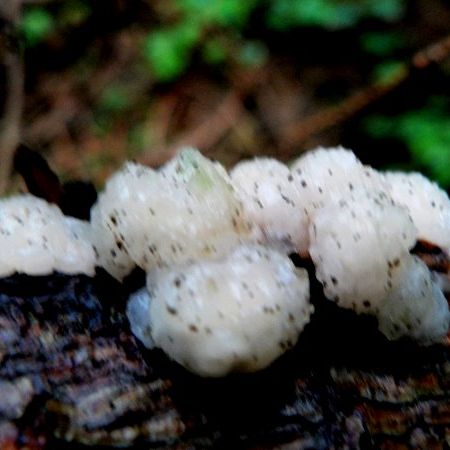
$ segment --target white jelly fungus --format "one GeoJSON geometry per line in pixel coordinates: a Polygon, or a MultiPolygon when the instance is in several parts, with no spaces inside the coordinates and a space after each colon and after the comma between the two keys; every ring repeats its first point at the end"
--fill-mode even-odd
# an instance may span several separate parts
{"type": "Polygon", "coordinates": [[[330,148],[320,147],[304,154],[292,164],[291,169],[296,184],[304,196],[305,212],[312,218],[316,212],[330,202],[335,202],[346,196],[363,189],[368,190],[381,191],[385,190],[384,182],[379,173],[369,167],[363,165],[356,157],[353,152],[342,147],[330,148]]]}
{"type": "Polygon", "coordinates": [[[56,271],[72,274],[94,275],[97,264],[121,281],[137,265],[147,271],[147,288],[132,295],[127,310],[133,333],[148,347],[160,347],[173,359],[191,371],[204,376],[217,377],[232,372],[254,371],[266,367],[297,341],[313,310],[309,300],[309,282],[306,270],[296,269],[286,254],[293,251],[305,256],[310,255],[326,296],[340,306],[377,316],[380,330],[390,339],[410,337],[424,344],[439,342],[448,332],[450,317],[449,308],[441,289],[450,291],[450,275],[433,273],[410,252],[417,239],[429,241],[450,254],[450,201],[448,195],[435,184],[419,174],[380,173],[362,164],[351,151],[339,147],[316,149],[301,156],[290,168],[272,158],[258,158],[240,163],[228,174],[220,164],[209,160],[193,149],[187,148],[157,171],[135,163],[127,163],[110,178],[91,211],[91,223],[64,216],[58,207],[31,195],[19,195],[0,200],[0,277],[18,272],[34,275],[46,275],[56,271]]]}
{"type": "Polygon", "coordinates": [[[318,279],[323,285],[325,295],[339,306],[378,316],[381,331],[391,340],[406,335],[426,344],[437,341],[448,328],[448,310],[439,286],[448,287],[448,276],[432,274],[409,253],[417,239],[425,239],[450,251],[450,202],[447,195],[433,183],[418,174],[382,174],[361,163],[351,151],[338,147],[316,149],[302,156],[289,168],[272,158],[258,158],[240,163],[228,174],[220,164],[210,161],[194,149],[185,149],[160,169],[154,170],[132,163],[127,164],[109,180],[92,212],[92,227],[100,264],[120,280],[137,265],[147,270],[150,294],[140,290],[129,302],[128,312],[133,332],[148,346],[160,347],[172,358],[193,372],[208,376],[219,376],[232,371],[250,371],[265,367],[295,341],[310,313],[304,272],[295,270],[285,255],[293,251],[312,258],[318,279]],[[251,329],[244,324],[254,318],[251,329]],[[294,303],[294,291],[301,302],[294,303]]]}
{"type": "Polygon", "coordinates": [[[98,200],[91,210],[91,222],[95,240],[95,246],[98,253],[99,264],[114,277],[120,280],[132,270],[135,264],[129,255],[128,248],[129,244],[126,240],[124,232],[128,225],[128,215],[134,211],[133,207],[139,199],[145,198],[146,192],[152,188],[152,182],[156,177],[155,172],[149,168],[135,163],[128,162],[108,180],[103,192],[99,196],[98,200]]]}
{"type": "Polygon", "coordinates": [[[439,287],[433,280],[430,272],[424,263],[416,257],[408,256],[403,262],[400,273],[397,277],[393,287],[379,306],[378,318],[380,330],[390,339],[397,339],[404,336],[408,336],[425,344],[430,344],[441,341],[447,333],[450,322],[450,314],[447,301],[439,287]]]}
{"type": "Polygon", "coordinates": [[[346,197],[337,203],[332,203],[317,212],[310,227],[310,238],[311,242],[310,253],[316,268],[316,276],[323,285],[325,295],[343,307],[353,309],[359,313],[376,311],[378,306],[392,287],[392,280],[399,265],[415,242],[416,230],[406,211],[392,202],[388,197],[382,194],[373,195],[368,192],[346,197]]]}
{"type": "Polygon", "coordinates": [[[255,159],[238,163],[229,174],[244,207],[244,213],[249,220],[257,225],[254,230],[258,230],[257,241],[264,243],[270,243],[274,245],[280,245],[289,252],[297,252],[303,255],[307,254],[309,244],[308,229],[308,220],[303,203],[304,197],[294,181],[294,177],[288,167],[272,158],[253,158],[255,159]]]}
{"type": "Polygon", "coordinates": [[[90,241],[90,224],[73,218],[66,218],[58,207],[32,195],[26,194],[14,196],[0,200],[0,244],[2,255],[0,262],[0,276],[7,276],[17,272],[33,275],[45,275],[57,271],[72,274],[81,273],[91,275],[95,273],[96,260],[94,250],[90,241]]]}
{"type": "Polygon", "coordinates": [[[155,171],[136,164],[129,163],[109,180],[92,212],[92,222],[99,239],[97,249],[104,267],[119,280],[130,271],[135,264],[147,270],[161,264],[179,264],[193,259],[218,257],[238,244],[249,233],[249,225],[243,220],[242,206],[237,198],[225,171],[221,166],[206,159],[197,151],[189,149],[183,151],[159,171],[155,171]]]}
{"type": "Polygon", "coordinates": [[[309,319],[313,309],[309,302],[309,280],[305,270],[295,268],[290,259],[275,250],[256,245],[240,246],[225,258],[213,261],[201,261],[187,265],[155,269],[148,274],[147,284],[151,301],[141,296],[134,297],[128,308],[128,314],[132,328],[139,331],[138,337],[146,344],[152,343],[161,348],[173,359],[191,371],[202,376],[215,377],[222,376],[230,372],[249,372],[264,368],[297,342],[298,336],[309,319]],[[146,317],[147,323],[141,318],[146,317]]]}
{"type": "Polygon", "coordinates": [[[439,188],[439,186],[422,175],[418,173],[386,172],[385,177],[388,187],[389,193],[396,203],[405,207],[411,216],[418,231],[418,238],[428,241],[437,245],[445,250],[450,249],[450,200],[446,192],[439,188]]]}
{"type": "Polygon", "coordinates": [[[152,338],[151,333],[150,307],[152,299],[149,294],[148,290],[144,287],[130,295],[127,307],[127,316],[129,317],[131,330],[136,337],[148,348],[154,348],[155,344],[152,338]]]}

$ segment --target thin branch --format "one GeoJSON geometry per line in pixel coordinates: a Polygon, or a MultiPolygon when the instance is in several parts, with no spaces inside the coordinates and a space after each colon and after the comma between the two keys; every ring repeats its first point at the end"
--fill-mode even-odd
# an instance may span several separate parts
{"type": "MultiPolygon", "coordinates": [[[[24,99],[24,70],[22,58],[18,46],[7,42],[3,53],[3,59],[6,75],[6,96],[4,106],[4,113],[0,123],[0,195],[6,191],[8,184],[13,162],[14,153],[18,146],[20,140],[21,128],[21,121],[24,99]]],[[[11,29],[15,30],[20,18],[20,10],[21,4],[20,0],[4,0],[0,11],[11,29]]],[[[11,33],[11,39],[14,43],[14,30],[11,33]]]]}
{"type": "Polygon", "coordinates": [[[398,87],[406,80],[407,80],[413,71],[425,69],[433,63],[439,63],[445,60],[450,54],[450,35],[417,52],[413,57],[409,65],[405,64],[404,68],[394,77],[386,83],[381,84],[377,83],[367,87],[345,99],[341,103],[323,109],[307,117],[296,123],[287,125],[282,133],[283,137],[283,141],[281,147],[284,157],[289,157],[293,151],[295,147],[302,143],[311,137],[346,120],[381,98],[398,87]]]}
{"type": "Polygon", "coordinates": [[[447,36],[419,51],[413,56],[411,65],[417,69],[423,69],[427,67],[433,63],[440,63],[444,61],[450,54],[450,35],[447,36]]]}
{"type": "Polygon", "coordinates": [[[283,142],[282,147],[286,147],[290,148],[303,142],[312,136],[322,131],[338,124],[346,120],[399,86],[408,77],[408,71],[405,70],[400,72],[398,76],[392,79],[388,84],[380,85],[372,85],[360,91],[353,94],[337,105],[324,108],[297,123],[293,124],[287,126],[283,133],[283,142]]]}

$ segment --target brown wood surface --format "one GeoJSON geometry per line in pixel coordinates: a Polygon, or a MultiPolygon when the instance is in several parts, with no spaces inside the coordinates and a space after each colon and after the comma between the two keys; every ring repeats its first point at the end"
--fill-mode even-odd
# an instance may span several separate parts
{"type": "Polygon", "coordinates": [[[159,448],[192,449],[220,448],[273,449],[441,449],[448,448],[450,437],[450,364],[448,344],[425,348],[408,341],[391,343],[377,333],[375,320],[340,310],[322,298],[319,289],[313,285],[316,316],[303,333],[297,346],[268,369],[257,374],[214,380],[200,379],[167,360],[161,352],[144,350],[131,335],[123,311],[127,290],[104,275],[94,280],[84,277],[57,276],[38,278],[16,276],[0,281],[0,446],[1,450],[103,448],[117,446],[140,449],[159,448]]]}

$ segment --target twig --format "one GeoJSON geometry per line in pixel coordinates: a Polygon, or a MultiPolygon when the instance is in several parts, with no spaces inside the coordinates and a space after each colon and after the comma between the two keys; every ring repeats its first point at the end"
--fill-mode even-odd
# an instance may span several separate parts
{"type": "MultiPolygon", "coordinates": [[[[14,41],[14,31],[10,36],[13,42],[7,42],[4,49],[3,58],[6,74],[6,85],[7,89],[4,107],[4,114],[0,124],[0,195],[6,191],[8,184],[13,162],[14,153],[20,141],[21,125],[21,118],[23,109],[24,97],[23,89],[24,83],[24,71],[23,62],[17,45],[14,41]]],[[[20,16],[21,0],[4,0],[0,12],[8,25],[13,31],[18,24],[20,16]]]]}
{"type": "Polygon", "coordinates": [[[290,157],[295,147],[302,143],[312,136],[344,121],[353,116],[366,107],[370,105],[398,87],[409,77],[414,70],[421,70],[426,68],[432,64],[441,62],[447,58],[450,54],[450,35],[417,52],[413,57],[409,65],[405,64],[404,68],[388,82],[382,84],[376,83],[365,88],[347,98],[337,105],[331,106],[323,109],[296,123],[287,125],[282,133],[283,137],[281,147],[284,157],[290,157]]]}
{"type": "Polygon", "coordinates": [[[412,61],[412,66],[417,69],[423,69],[427,67],[433,63],[439,63],[445,60],[450,54],[450,35],[449,35],[434,43],[428,46],[424,49],[419,51],[413,56],[412,61]]]}

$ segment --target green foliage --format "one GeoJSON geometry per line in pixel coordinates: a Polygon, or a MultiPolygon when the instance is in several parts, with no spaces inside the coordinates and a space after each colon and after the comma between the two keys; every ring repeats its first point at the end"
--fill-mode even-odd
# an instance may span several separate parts
{"type": "Polygon", "coordinates": [[[244,2],[240,0],[173,0],[180,19],[170,27],[162,27],[149,33],[144,44],[144,55],[149,64],[156,79],[160,81],[171,81],[184,73],[189,66],[195,49],[199,49],[204,61],[212,65],[222,64],[230,60],[246,65],[258,65],[264,62],[268,51],[261,42],[246,41],[241,38],[240,33],[247,24],[252,13],[258,5],[258,0],[249,0],[244,2]]]}
{"type": "Polygon", "coordinates": [[[192,50],[198,41],[200,37],[201,30],[196,21],[185,21],[168,28],[163,28],[149,34],[144,45],[144,55],[151,66],[155,77],[161,81],[169,81],[183,73],[189,64],[192,50]]]}
{"type": "Polygon", "coordinates": [[[405,5],[405,1],[401,0],[379,0],[375,1],[369,0],[277,0],[268,2],[267,22],[269,26],[278,30],[285,30],[299,26],[317,26],[329,29],[341,29],[354,26],[363,19],[370,18],[374,18],[386,21],[393,21],[399,19],[403,12],[405,5]]]}
{"type": "Polygon", "coordinates": [[[410,152],[412,165],[423,168],[444,187],[450,188],[450,105],[442,98],[434,98],[428,105],[421,109],[407,112],[396,117],[372,116],[366,121],[366,131],[375,138],[392,137],[399,139],[405,143],[410,152]]]}
{"type": "Polygon", "coordinates": [[[257,4],[259,0],[249,0],[245,1],[239,0],[175,0],[175,3],[183,14],[185,19],[188,18],[190,19],[197,18],[201,24],[208,26],[212,25],[240,29],[244,27],[248,21],[250,15],[254,8],[257,4]]]}
{"type": "Polygon", "coordinates": [[[228,60],[233,59],[232,55],[237,54],[235,60],[242,64],[258,65],[265,61],[267,51],[262,43],[245,41],[241,38],[240,33],[247,24],[251,14],[261,0],[218,0],[214,1],[204,0],[174,0],[179,18],[177,22],[167,27],[162,27],[155,31],[149,33],[144,45],[144,55],[149,64],[156,79],[160,81],[170,81],[184,73],[191,61],[194,51],[198,48],[205,62],[212,65],[222,64],[228,60]]]}
{"type": "MultiPolygon", "coordinates": [[[[353,27],[363,19],[374,18],[384,21],[393,21],[399,19],[404,12],[405,0],[311,0],[173,0],[171,6],[175,8],[174,15],[178,18],[172,25],[163,27],[149,33],[144,46],[144,55],[149,64],[156,79],[160,81],[171,81],[185,72],[191,62],[193,54],[198,49],[205,62],[212,65],[223,64],[228,62],[254,66],[262,65],[267,59],[268,51],[263,42],[249,41],[245,40],[242,35],[249,23],[253,13],[257,10],[262,11],[266,18],[266,25],[270,28],[281,31],[304,26],[314,26],[329,29],[339,29],[353,27]]],[[[383,52],[387,53],[400,44],[398,37],[367,35],[364,40],[364,44],[375,53],[383,52]]]]}
{"type": "Polygon", "coordinates": [[[368,32],[363,34],[360,39],[362,48],[367,52],[377,56],[384,57],[388,56],[400,49],[404,48],[406,41],[404,34],[400,32],[397,31],[393,32],[368,32]]]}
{"type": "Polygon", "coordinates": [[[208,39],[204,44],[202,50],[202,57],[204,61],[208,64],[213,65],[219,65],[224,63],[227,59],[229,55],[227,50],[228,42],[223,36],[219,36],[208,39]]]}
{"type": "Polygon", "coordinates": [[[389,60],[382,63],[377,64],[374,69],[372,75],[376,83],[380,85],[387,85],[392,83],[396,79],[403,76],[407,70],[407,66],[405,63],[397,61],[389,61],[389,60]]]}
{"type": "MultiPolygon", "coordinates": [[[[264,42],[245,38],[246,31],[251,27],[252,18],[257,10],[260,17],[266,17],[264,26],[281,32],[306,26],[313,26],[328,29],[339,29],[353,27],[366,18],[374,18],[384,21],[392,21],[397,19],[403,14],[406,0],[215,0],[169,0],[154,8],[156,16],[164,25],[153,27],[149,30],[142,46],[142,56],[151,68],[151,72],[157,81],[166,82],[174,80],[187,71],[196,55],[200,56],[207,65],[239,64],[249,66],[259,66],[267,60],[268,50],[264,42]]],[[[43,42],[52,34],[78,27],[87,21],[92,13],[92,0],[67,0],[40,7],[26,6],[21,26],[27,47],[31,47],[43,42]]],[[[399,34],[369,33],[362,36],[362,47],[376,55],[388,55],[404,44],[399,34]]]]}
{"type": "Polygon", "coordinates": [[[19,27],[24,39],[25,46],[29,48],[42,43],[50,36],[58,32],[77,27],[88,19],[91,13],[91,10],[86,0],[68,0],[61,3],[58,7],[51,10],[48,6],[37,7],[33,6],[25,7],[22,19],[19,27]]]}
{"type": "Polygon", "coordinates": [[[55,28],[55,23],[52,15],[43,7],[36,7],[25,10],[20,26],[20,29],[24,38],[26,46],[32,47],[38,44],[48,37],[55,28]]]}

